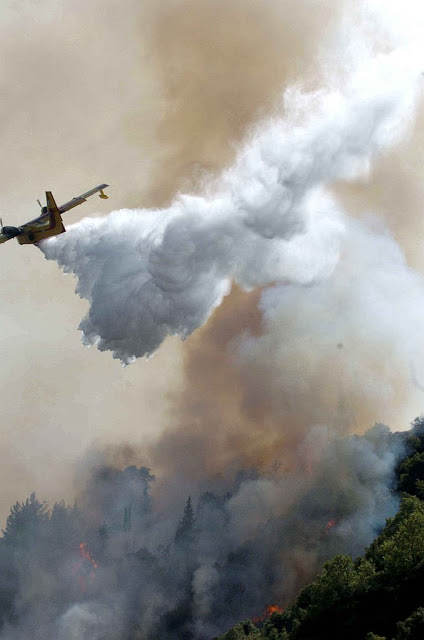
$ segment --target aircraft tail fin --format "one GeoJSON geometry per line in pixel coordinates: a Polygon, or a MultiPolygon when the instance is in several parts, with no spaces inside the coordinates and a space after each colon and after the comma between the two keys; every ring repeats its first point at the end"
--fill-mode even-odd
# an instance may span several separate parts
{"type": "Polygon", "coordinates": [[[50,217],[50,229],[53,230],[54,229],[56,233],[60,233],[65,231],[62,219],[60,213],[60,211],[51,192],[47,190],[46,195],[46,212],[50,217]]]}
{"type": "Polygon", "coordinates": [[[47,211],[48,213],[52,213],[59,210],[56,203],[52,194],[52,192],[48,191],[46,193],[46,201],[47,211]]]}

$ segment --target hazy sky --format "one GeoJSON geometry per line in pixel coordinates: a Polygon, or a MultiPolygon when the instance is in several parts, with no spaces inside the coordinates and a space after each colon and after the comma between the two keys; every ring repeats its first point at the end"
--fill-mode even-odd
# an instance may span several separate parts
{"type": "MultiPolygon", "coordinates": [[[[137,32],[140,26],[135,2],[127,3],[127,10],[114,10],[115,3],[74,2],[12,2],[1,3],[1,135],[2,215],[5,223],[18,224],[37,215],[36,197],[43,199],[45,190],[50,188],[60,203],[103,181],[111,184],[109,201],[93,199],[72,213],[69,223],[95,211],[103,213],[134,203],[145,188],[154,139],[152,132],[157,114],[149,109],[150,84],[149,69],[142,71],[144,51],[137,32]],[[134,116],[147,119],[146,129],[139,127],[146,140],[135,142],[125,128],[134,116]]],[[[180,344],[170,341],[154,359],[126,369],[109,357],[83,347],[77,329],[84,305],[74,293],[75,284],[71,277],[66,277],[36,249],[11,243],[3,246],[0,275],[1,299],[1,386],[5,409],[2,415],[0,459],[1,476],[0,509],[3,516],[12,502],[35,490],[45,499],[58,498],[63,490],[69,497],[76,460],[93,440],[142,439],[159,429],[167,413],[167,395],[178,383],[180,344]]]]}

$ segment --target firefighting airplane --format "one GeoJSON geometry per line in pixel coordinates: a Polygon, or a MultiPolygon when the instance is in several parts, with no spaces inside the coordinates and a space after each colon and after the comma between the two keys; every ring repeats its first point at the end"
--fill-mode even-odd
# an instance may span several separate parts
{"type": "Polygon", "coordinates": [[[108,197],[103,190],[110,185],[105,184],[101,184],[64,204],[58,207],[50,191],[46,191],[46,206],[42,206],[39,200],[37,201],[41,208],[41,212],[40,216],[18,227],[8,226],[4,226],[0,217],[1,226],[0,243],[3,243],[11,239],[16,237],[19,244],[36,244],[40,241],[46,238],[66,232],[62,219],[61,214],[85,202],[88,197],[100,191],[99,197],[106,200],[108,197]]]}

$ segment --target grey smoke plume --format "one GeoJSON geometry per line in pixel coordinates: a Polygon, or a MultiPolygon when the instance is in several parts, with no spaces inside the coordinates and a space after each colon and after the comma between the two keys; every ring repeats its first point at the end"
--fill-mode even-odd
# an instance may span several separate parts
{"type": "Polygon", "coordinates": [[[206,640],[222,632],[239,619],[259,615],[268,603],[286,604],[331,555],[341,552],[359,555],[398,507],[398,499],[392,492],[395,466],[405,450],[405,438],[379,424],[362,437],[336,438],[327,427],[311,428],[309,445],[316,457],[307,474],[295,470],[242,471],[218,492],[206,489],[193,500],[193,511],[174,515],[151,500],[149,486],[155,482],[148,469],[133,466],[122,471],[103,465],[93,468],[75,509],[56,504],[50,516],[30,514],[20,518],[18,529],[9,524],[4,539],[0,540],[1,640],[20,640],[30,636],[38,640],[74,640],[87,637],[108,640],[146,638],[206,640]],[[96,565],[78,553],[80,542],[85,543],[96,565]],[[6,622],[10,607],[8,597],[13,601],[13,618],[6,622]]]}
{"type": "Polygon", "coordinates": [[[342,92],[323,92],[306,97],[293,90],[286,95],[288,116],[283,120],[276,119],[258,128],[240,154],[237,162],[204,197],[180,196],[169,209],[158,211],[117,211],[102,219],[86,220],[70,228],[67,234],[47,241],[41,247],[48,259],[55,259],[66,272],[73,272],[78,278],[77,293],[90,301],[90,309],[80,326],[85,344],[96,344],[100,350],[109,350],[126,365],[137,357],[152,354],[168,334],[186,336],[203,323],[228,292],[232,279],[246,288],[283,280],[301,285],[328,278],[339,260],[340,242],[347,229],[342,216],[324,188],[331,181],[356,177],[365,172],[372,157],[397,139],[406,115],[413,107],[418,66],[403,50],[367,61],[367,68],[357,73],[342,92]],[[315,113],[298,125],[295,120],[301,110],[316,102],[315,113]]]}

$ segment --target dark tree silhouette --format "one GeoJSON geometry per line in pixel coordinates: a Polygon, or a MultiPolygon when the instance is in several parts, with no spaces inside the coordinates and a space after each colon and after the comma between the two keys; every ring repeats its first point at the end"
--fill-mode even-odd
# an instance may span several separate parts
{"type": "Polygon", "coordinates": [[[15,547],[25,546],[26,544],[30,544],[32,539],[37,535],[44,524],[48,521],[49,517],[47,503],[38,501],[34,492],[30,496],[26,501],[21,503],[17,502],[11,509],[6,522],[6,527],[3,531],[3,540],[5,544],[15,547]]]}
{"type": "Polygon", "coordinates": [[[194,529],[195,521],[194,512],[192,504],[191,497],[189,496],[185,506],[183,516],[179,524],[176,532],[175,539],[176,544],[186,546],[190,545],[194,539],[194,529]]]}

